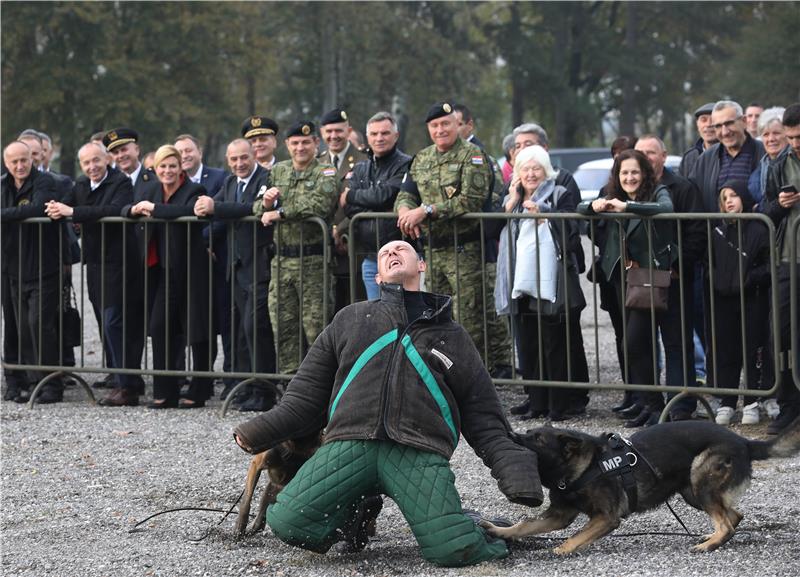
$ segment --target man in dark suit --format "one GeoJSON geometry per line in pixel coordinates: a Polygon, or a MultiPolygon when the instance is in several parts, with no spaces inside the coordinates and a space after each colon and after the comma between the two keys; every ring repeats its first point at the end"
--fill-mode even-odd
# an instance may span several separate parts
{"type": "MultiPolygon", "coordinates": [[[[214,255],[211,283],[212,297],[214,302],[216,326],[222,339],[223,355],[223,370],[229,372],[232,366],[231,356],[230,321],[231,316],[230,285],[227,279],[227,254],[226,225],[222,222],[211,222],[203,230],[203,236],[208,248],[214,255]]],[[[192,181],[203,185],[210,197],[215,198],[220,190],[227,175],[225,170],[206,166],[203,162],[203,149],[198,139],[190,134],[181,134],[176,138],[175,146],[181,155],[181,167],[192,181]]],[[[216,336],[212,343],[212,357],[216,358],[218,350],[216,336]]],[[[225,379],[225,385],[230,388],[236,383],[232,380],[225,379]]]]}
{"type": "MultiPolygon", "coordinates": [[[[238,221],[243,217],[252,215],[252,205],[269,187],[269,172],[257,163],[252,145],[245,138],[233,140],[228,146],[226,156],[232,175],[228,177],[216,197],[202,196],[196,201],[194,211],[197,216],[231,220],[227,225],[228,235],[228,278],[234,289],[234,310],[232,332],[235,339],[233,354],[233,367],[236,372],[274,373],[276,369],[274,339],[268,311],[268,294],[273,233],[273,227],[264,227],[259,223],[238,221]]],[[[267,381],[260,381],[249,386],[239,407],[243,411],[267,411],[277,402],[275,385],[267,381]]]]}
{"type": "MultiPolygon", "coordinates": [[[[131,203],[133,195],[132,183],[126,175],[108,166],[108,155],[101,143],[91,142],[81,146],[78,156],[84,175],[78,179],[72,191],[60,200],[48,202],[46,212],[54,221],[69,216],[74,222],[82,223],[81,231],[89,297],[100,326],[109,367],[139,369],[144,345],[143,327],[139,321],[143,304],[143,280],[140,267],[136,266],[138,253],[132,227],[119,223],[98,224],[98,219],[109,216],[118,216],[124,206],[131,203]]],[[[114,391],[99,401],[104,406],[136,406],[139,400],[139,381],[132,375],[116,374],[114,391]]]]}
{"type": "MultiPolygon", "coordinates": [[[[346,187],[346,182],[357,162],[368,159],[367,155],[351,144],[349,137],[352,131],[347,113],[343,110],[337,108],[323,115],[320,121],[322,137],[328,148],[317,156],[320,163],[333,165],[336,170],[335,176],[338,186],[338,195],[342,193],[346,187]]],[[[335,312],[351,303],[348,250],[343,235],[347,234],[349,222],[342,207],[337,205],[333,223],[333,234],[335,259],[334,266],[334,296],[335,312]]],[[[360,300],[366,300],[366,293],[361,282],[356,284],[357,291],[356,298],[360,300]]],[[[360,257],[356,269],[361,270],[360,257]]]]}
{"type": "MultiPolygon", "coordinates": [[[[2,275],[8,278],[8,288],[19,338],[17,360],[20,364],[54,366],[59,365],[58,326],[60,294],[59,273],[62,264],[58,249],[61,227],[55,224],[27,224],[19,222],[27,218],[43,216],[46,203],[57,198],[56,184],[52,176],[34,168],[31,150],[25,142],[14,141],[3,150],[3,162],[9,171],[2,183],[0,219],[2,236],[2,275]]],[[[60,376],[48,382],[39,395],[38,403],[60,402],[63,397],[63,382],[60,376]]],[[[23,400],[26,382],[9,383],[9,387],[20,387],[15,391],[7,391],[5,397],[15,400],[23,400]]],[[[38,371],[30,371],[31,376],[38,381],[46,375],[38,371]]]]}

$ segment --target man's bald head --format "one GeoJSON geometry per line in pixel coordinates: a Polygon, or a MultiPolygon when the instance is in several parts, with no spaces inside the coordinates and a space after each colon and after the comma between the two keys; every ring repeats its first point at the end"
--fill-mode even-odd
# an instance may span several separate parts
{"type": "Polygon", "coordinates": [[[420,274],[426,270],[426,263],[418,256],[414,247],[407,242],[398,240],[387,243],[378,251],[377,260],[378,272],[375,280],[379,284],[385,283],[402,285],[405,290],[420,291],[420,274]]]}
{"type": "Polygon", "coordinates": [[[3,152],[3,161],[10,174],[14,179],[16,185],[18,189],[30,174],[33,166],[33,159],[31,149],[26,142],[19,141],[15,141],[6,146],[3,152]]]}

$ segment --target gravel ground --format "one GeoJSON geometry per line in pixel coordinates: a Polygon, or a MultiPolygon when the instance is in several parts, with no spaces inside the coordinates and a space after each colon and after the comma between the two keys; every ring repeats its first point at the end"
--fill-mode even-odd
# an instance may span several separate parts
{"type": "MultiPolygon", "coordinates": [[[[241,491],[250,458],[233,443],[230,431],[247,416],[231,410],[222,420],[218,415],[219,400],[202,409],[153,411],[142,408],[106,409],[88,404],[81,388],[69,388],[61,404],[33,408],[6,402],[0,406],[2,442],[2,574],[10,576],[216,576],[249,575],[292,576],[412,576],[433,574],[446,576],[611,575],[715,575],[746,574],[750,577],[797,574],[800,540],[800,457],[755,463],[753,481],[739,508],[746,516],[732,542],[712,554],[692,554],[687,550],[696,540],[685,533],[666,507],[627,519],[616,533],[595,544],[582,554],[560,559],[550,551],[586,520],[580,517],[571,531],[561,531],[548,538],[529,538],[513,545],[509,559],[462,569],[441,569],[424,562],[405,521],[389,499],[379,518],[378,535],[361,554],[343,554],[334,550],[323,556],[290,547],[273,537],[269,531],[242,539],[234,537],[234,515],[217,525],[222,513],[187,511],[160,516],[144,524],[141,532],[129,533],[135,524],[155,512],[178,507],[203,507],[228,510],[241,491]],[[209,536],[197,544],[190,540],[209,531],[209,536]]],[[[539,513],[507,502],[486,469],[462,440],[451,462],[464,506],[514,520],[539,513]]],[[[594,393],[586,416],[563,425],[592,433],[619,430],[621,424],[607,409],[619,399],[619,393],[594,393]]],[[[693,534],[712,530],[706,516],[690,508],[678,496],[671,503],[693,534]]],[[[613,359],[609,325],[603,317],[599,328],[601,358],[613,359]]],[[[590,366],[594,364],[592,315],[584,312],[585,336],[590,366]]],[[[509,386],[498,389],[506,407],[520,399],[519,388],[509,386]]],[[[748,437],[765,437],[765,424],[737,429],[748,437]]],[[[96,337],[87,342],[86,359],[98,357],[96,337]]],[[[514,428],[520,432],[537,423],[511,419],[514,428]]],[[[600,375],[604,383],[613,378],[604,367],[600,375]]]]}

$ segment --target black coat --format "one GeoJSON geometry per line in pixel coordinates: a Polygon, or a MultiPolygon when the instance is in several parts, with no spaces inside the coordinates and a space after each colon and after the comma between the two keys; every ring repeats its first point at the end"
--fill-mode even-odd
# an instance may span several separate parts
{"type": "MultiPolygon", "coordinates": [[[[664,168],[662,176],[658,184],[665,186],[669,192],[673,207],[673,213],[699,213],[703,211],[703,207],[699,191],[691,181],[664,168]]],[[[702,260],[707,250],[705,221],[700,220],[683,220],[681,224],[681,234],[680,238],[684,267],[691,266],[696,262],[702,260]]],[[[673,224],[673,237],[678,243],[677,224],[673,224]]],[[[678,266],[677,260],[675,266],[676,270],[678,266]]]]}
{"type": "MultiPolygon", "coordinates": [[[[699,156],[689,177],[697,187],[701,194],[701,201],[704,212],[719,212],[718,197],[719,188],[718,183],[722,143],[716,143],[707,149],[699,156]]],[[[759,141],[753,139],[747,134],[745,146],[754,146],[750,170],[751,174],[758,167],[760,159],[765,155],[764,145],[759,141]]]]}
{"type": "Polygon", "coordinates": [[[12,174],[6,174],[2,180],[0,218],[2,225],[2,273],[26,281],[34,281],[39,279],[41,264],[41,276],[45,277],[58,273],[64,255],[59,255],[60,246],[65,252],[69,249],[63,235],[63,223],[31,224],[20,223],[24,218],[45,217],[45,206],[47,202],[59,199],[56,182],[52,175],[40,172],[32,167],[30,175],[17,190],[12,174]]]}
{"type": "MultiPolygon", "coordinates": [[[[231,280],[231,269],[236,283],[243,288],[252,287],[255,273],[255,283],[267,282],[270,278],[270,264],[274,249],[273,242],[274,226],[264,227],[260,222],[243,222],[235,221],[227,223],[227,252],[228,264],[226,279],[231,280]]],[[[215,198],[214,219],[232,220],[253,215],[252,208],[258,194],[263,194],[270,186],[270,172],[257,164],[255,171],[244,190],[242,201],[237,201],[236,194],[238,179],[235,175],[228,176],[215,198]]]]}
{"type": "MultiPolygon", "coordinates": [[[[141,253],[146,263],[149,243],[154,242],[158,259],[157,267],[164,273],[168,272],[170,293],[178,295],[181,319],[185,319],[184,326],[189,326],[188,343],[192,344],[207,341],[213,332],[209,333],[209,313],[209,293],[210,259],[202,237],[202,222],[180,223],[151,222],[145,227],[143,223],[138,226],[137,235],[141,253]]],[[[160,182],[146,188],[146,199],[154,203],[153,219],[169,220],[185,216],[194,216],[194,204],[198,197],[207,193],[202,185],[193,183],[188,178],[165,203],[160,182]]],[[[167,275],[163,274],[159,277],[165,283],[167,275]]],[[[130,217],[130,205],[126,209],[130,217]]],[[[159,310],[152,314],[160,314],[159,310]]]]}
{"type": "Polygon", "coordinates": [[[72,190],[64,197],[63,202],[73,208],[72,222],[81,223],[81,236],[84,262],[88,265],[89,292],[94,301],[105,306],[122,304],[124,285],[126,300],[141,301],[143,270],[133,225],[120,223],[99,223],[98,219],[119,215],[123,207],[131,203],[133,198],[133,188],[130,179],[118,170],[110,168],[104,181],[92,192],[90,180],[84,176],[78,178],[72,190]],[[101,298],[101,277],[105,277],[104,292],[101,298]]]}
{"type": "MultiPolygon", "coordinates": [[[[366,212],[393,212],[394,203],[404,176],[410,164],[412,158],[395,147],[389,154],[376,159],[370,150],[369,159],[356,163],[346,185],[349,189],[344,210],[347,217],[366,212]]],[[[392,240],[399,240],[401,236],[395,219],[372,219],[367,218],[357,220],[354,226],[355,243],[359,250],[369,253],[376,253],[379,247],[392,240]]]]}

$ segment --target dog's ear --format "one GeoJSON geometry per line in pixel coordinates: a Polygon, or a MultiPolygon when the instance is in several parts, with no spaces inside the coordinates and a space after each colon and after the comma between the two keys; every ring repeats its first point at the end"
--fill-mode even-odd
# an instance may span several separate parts
{"type": "Polygon", "coordinates": [[[563,433],[558,435],[558,440],[564,452],[568,454],[573,454],[578,453],[581,451],[583,444],[583,440],[578,437],[565,433],[563,433]]]}

